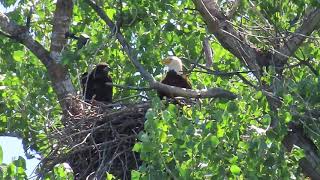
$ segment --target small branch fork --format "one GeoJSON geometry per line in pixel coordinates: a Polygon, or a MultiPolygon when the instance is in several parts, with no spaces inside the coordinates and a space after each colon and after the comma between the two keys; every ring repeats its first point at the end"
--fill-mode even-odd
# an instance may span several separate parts
{"type": "MultiPolygon", "coordinates": [[[[220,88],[213,88],[206,90],[192,90],[176,87],[163,84],[155,80],[155,78],[148,72],[147,72],[139,62],[137,56],[133,53],[133,49],[131,47],[127,42],[121,32],[119,28],[117,31],[113,32],[118,40],[122,46],[123,52],[124,50],[130,60],[141,74],[145,80],[149,81],[150,88],[160,90],[165,92],[169,92],[174,95],[177,96],[189,97],[200,98],[218,98],[216,97],[223,98],[232,99],[236,98],[236,95],[226,90],[224,90],[220,88]]],[[[91,0],[85,0],[85,2],[89,4],[92,9],[100,16],[100,18],[104,20],[111,30],[116,29],[116,25],[115,24],[100,7],[91,0]]]]}
{"type": "MultiPolygon", "coordinates": [[[[289,57],[291,57],[306,38],[315,30],[319,28],[320,24],[320,12],[319,8],[312,8],[304,15],[302,25],[285,41],[284,45],[277,47],[275,46],[270,52],[264,52],[245,40],[245,37],[238,33],[228,19],[220,9],[215,1],[207,0],[193,0],[196,8],[200,13],[207,25],[209,32],[213,33],[222,46],[229,51],[235,56],[242,61],[243,64],[253,72],[252,72],[259,82],[259,89],[267,91],[273,89],[261,80],[262,67],[265,66],[274,65],[278,71],[278,76],[282,77],[282,71],[287,65],[289,57]]],[[[267,98],[270,108],[271,109],[275,110],[275,115],[272,119],[270,130],[276,127],[278,123],[277,110],[281,105],[267,98]]],[[[242,79],[241,75],[237,75],[242,79]]]]}

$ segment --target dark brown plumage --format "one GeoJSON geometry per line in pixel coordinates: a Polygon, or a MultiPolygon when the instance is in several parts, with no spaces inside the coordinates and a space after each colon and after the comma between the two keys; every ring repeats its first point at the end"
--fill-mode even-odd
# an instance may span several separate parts
{"type": "MultiPolygon", "coordinates": [[[[182,88],[191,89],[192,89],[192,87],[188,79],[183,75],[179,75],[173,70],[171,70],[167,72],[166,77],[160,82],[164,84],[165,84],[182,88]]],[[[158,94],[161,100],[164,96],[172,98],[173,97],[175,97],[171,94],[166,92],[158,91],[158,94]]]]}
{"type": "Polygon", "coordinates": [[[112,82],[110,75],[108,75],[109,69],[108,65],[104,63],[100,63],[102,64],[98,64],[90,73],[88,77],[88,72],[86,72],[82,75],[81,80],[81,84],[83,92],[83,96],[85,96],[85,100],[87,101],[91,101],[92,99],[106,103],[111,103],[112,101],[113,90],[112,86],[104,84],[108,82],[112,82]]]}

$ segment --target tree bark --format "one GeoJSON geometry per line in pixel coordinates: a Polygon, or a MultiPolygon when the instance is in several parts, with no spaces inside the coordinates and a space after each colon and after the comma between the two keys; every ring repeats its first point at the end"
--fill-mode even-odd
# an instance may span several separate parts
{"type": "MultiPolygon", "coordinates": [[[[279,47],[274,47],[274,53],[273,57],[269,52],[264,52],[245,41],[244,38],[239,35],[228,21],[227,17],[220,11],[218,5],[213,0],[193,0],[194,4],[206,23],[210,32],[213,33],[223,47],[229,51],[240,60],[251,70],[256,71],[262,69],[261,65],[273,65],[278,69],[279,76],[282,76],[282,71],[287,63],[288,58],[291,57],[303,42],[312,32],[319,28],[320,22],[320,8],[314,8],[307,12],[300,27],[290,36],[284,40],[285,43],[279,47]]],[[[305,174],[313,179],[320,179],[320,158],[318,150],[312,140],[303,133],[303,128],[299,132],[295,127],[293,130],[289,131],[282,144],[290,151],[294,144],[305,150],[305,157],[300,162],[300,166],[303,170],[305,174]]],[[[270,125],[271,129],[277,126],[278,122],[277,114],[278,110],[281,106],[281,102],[275,100],[270,96],[266,96],[271,110],[275,114],[270,125]]],[[[262,90],[267,91],[273,86],[262,82],[260,86],[262,90]]],[[[254,73],[259,82],[261,76],[259,73],[254,73]]]]}
{"type": "Polygon", "coordinates": [[[69,74],[67,70],[60,62],[61,56],[61,52],[66,44],[66,40],[64,36],[65,32],[67,32],[69,28],[71,20],[73,8],[73,4],[72,0],[58,0],[57,3],[54,19],[53,31],[51,41],[51,46],[50,51],[46,50],[40,43],[33,39],[32,35],[29,32],[27,27],[19,25],[12,21],[4,14],[0,12],[0,28],[6,35],[12,39],[16,40],[20,43],[24,45],[42,62],[48,71],[49,77],[52,82],[53,88],[56,93],[61,106],[64,111],[68,111],[69,104],[66,100],[68,95],[75,94],[75,90],[70,78],[69,74]]]}

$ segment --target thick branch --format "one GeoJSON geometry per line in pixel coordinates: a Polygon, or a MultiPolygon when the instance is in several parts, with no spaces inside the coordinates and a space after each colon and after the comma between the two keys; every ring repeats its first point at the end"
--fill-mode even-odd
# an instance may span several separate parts
{"type": "Polygon", "coordinates": [[[212,88],[205,90],[193,90],[182,88],[177,87],[163,84],[159,82],[155,82],[151,87],[164,92],[171,92],[169,93],[175,96],[191,97],[196,98],[220,98],[231,99],[235,99],[237,96],[229,91],[224,90],[220,88],[212,88]]]}
{"type": "Polygon", "coordinates": [[[312,179],[319,179],[320,177],[320,168],[319,170],[320,164],[319,151],[317,147],[313,142],[305,133],[302,125],[298,125],[296,122],[292,121],[289,125],[289,129],[292,129],[288,133],[284,138],[282,143],[286,148],[289,152],[293,149],[294,145],[298,146],[303,149],[304,149],[305,156],[304,158],[300,160],[299,164],[302,169],[304,173],[312,179]]]}
{"type": "Polygon", "coordinates": [[[246,66],[255,71],[254,73],[256,77],[260,77],[258,69],[260,69],[256,61],[259,56],[257,49],[248,44],[249,43],[244,42],[242,37],[238,34],[236,32],[232,25],[228,22],[227,17],[222,14],[219,10],[218,6],[214,1],[208,0],[193,0],[194,4],[195,4],[197,9],[202,16],[208,27],[209,31],[213,33],[223,47],[225,48],[246,64],[246,66]]]}
{"type": "Polygon", "coordinates": [[[58,0],[56,4],[56,8],[53,20],[53,25],[51,41],[50,54],[53,59],[59,62],[60,60],[61,52],[63,49],[67,41],[66,37],[65,39],[65,34],[69,31],[69,27],[72,19],[73,5],[73,1],[71,0],[58,0]]]}
{"type": "Polygon", "coordinates": [[[303,19],[304,20],[301,26],[289,37],[284,45],[279,48],[276,52],[278,52],[276,55],[277,59],[281,61],[286,61],[289,57],[293,55],[294,53],[300,46],[303,42],[312,32],[320,27],[320,9],[318,8],[314,8],[307,13],[303,19]]]}
{"type": "Polygon", "coordinates": [[[63,100],[69,93],[73,94],[75,91],[73,86],[70,80],[66,70],[60,65],[56,63],[51,57],[49,52],[38,42],[33,39],[31,35],[28,31],[26,27],[20,26],[13,22],[4,14],[0,12],[0,29],[10,37],[24,45],[44,64],[48,71],[49,77],[51,79],[54,89],[57,94],[60,103],[62,107],[66,107],[63,100]]]}
{"type": "Polygon", "coordinates": [[[131,61],[141,74],[145,80],[146,79],[149,83],[151,88],[152,88],[163,91],[164,92],[169,92],[172,94],[177,96],[190,97],[206,98],[213,97],[218,97],[230,99],[233,99],[237,96],[232,93],[228,91],[218,88],[200,91],[198,90],[191,90],[172,86],[166,85],[156,81],[152,75],[144,69],[142,65],[139,62],[136,55],[134,53],[133,55],[133,50],[126,41],[120,30],[116,26],[112,21],[101,8],[92,1],[90,0],[86,0],[86,1],[97,13],[100,17],[104,20],[111,30],[115,30],[114,32],[123,49],[126,53],[131,61]]]}

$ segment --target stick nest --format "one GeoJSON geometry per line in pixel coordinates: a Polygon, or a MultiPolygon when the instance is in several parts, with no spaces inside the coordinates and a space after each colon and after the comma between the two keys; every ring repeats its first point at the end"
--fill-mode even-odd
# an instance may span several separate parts
{"type": "Polygon", "coordinates": [[[51,169],[57,164],[67,162],[71,167],[75,175],[76,179],[85,179],[89,176],[91,178],[103,179],[106,172],[110,173],[121,179],[130,179],[130,170],[138,168],[141,162],[138,154],[131,150],[136,142],[138,133],[143,130],[145,115],[150,103],[145,102],[134,104],[111,104],[105,105],[98,102],[94,102],[90,104],[83,101],[78,97],[72,97],[71,100],[70,108],[73,113],[70,112],[68,117],[64,117],[62,120],[64,127],[60,129],[55,129],[50,134],[49,138],[54,145],[50,154],[42,162],[42,168],[47,169],[51,169]]]}

